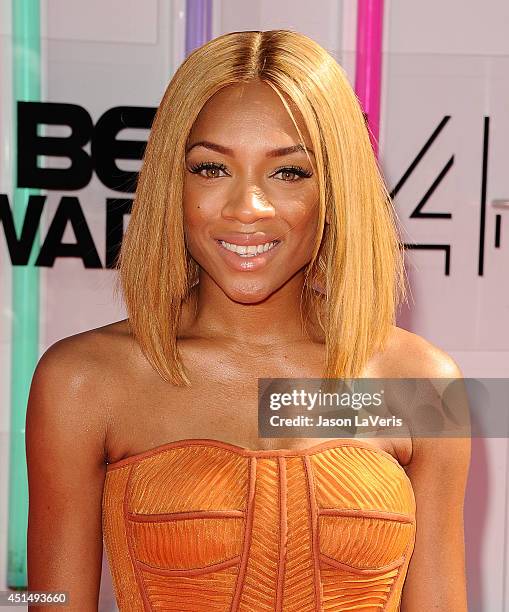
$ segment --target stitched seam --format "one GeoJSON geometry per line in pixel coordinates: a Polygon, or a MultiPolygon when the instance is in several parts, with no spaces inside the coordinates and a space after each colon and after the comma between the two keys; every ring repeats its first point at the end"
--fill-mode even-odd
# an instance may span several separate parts
{"type": "Polygon", "coordinates": [[[316,608],[318,612],[322,612],[322,593],[321,574],[319,562],[318,529],[318,514],[316,504],[316,491],[315,491],[311,464],[309,456],[304,456],[303,461],[307,484],[306,491],[308,499],[308,508],[310,520],[310,534],[312,542],[311,548],[314,572],[314,580],[315,602],[316,608]]]}
{"type": "MultiPolygon", "coordinates": [[[[395,590],[398,581],[401,575],[401,566],[398,570],[398,574],[395,577],[388,594],[386,603],[380,612],[388,612],[388,606],[391,602],[391,599],[395,590]]],[[[404,556],[407,557],[411,546],[415,546],[416,535],[416,531],[414,530],[413,538],[409,541],[405,550],[404,556]]],[[[403,580],[402,589],[405,582],[403,580]]],[[[398,606],[399,611],[400,606],[398,606]]],[[[408,572],[408,565],[407,570],[408,572]]]]}
{"type": "Polygon", "coordinates": [[[241,560],[235,588],[231,606],[231,612],[237,611],[239,607],[241,594],[246,572],[249,551],[251,544],[254,504],[254,497],[256,481],[256,477],[257,461],[255,456],[248,459],[248,475],[246,511],[243,546],[242,547],[241,560]]]}
{"type": "Polygon", "coordinates": [[[128,509],[128,501],[130,498],[133,480],[133,476],[135,472],[135,466],[133,465],[130,469],[124,494],[123,507],[123,516],[129,553],[130,558],[138,588],[141,595],[144,607],[147,612],[152,612],[151,605],[146,592],[142,575],[136,562],[136,558],[134,552],[134,548],[131,525],[127,519],[128,509]]]}
{"type": "Polygon", "coordinates": [[[217,518],[221,519],[226,518],[245,518],[245,511],[233,510],[199,511],[190,511],[170,513],[152,514],[143,514],[131,512],[127,514],[130,521],[137,522],[171,522],[179,520],[186,520],[213,519],[217,518]]]}
{"type": "Polygon", "coordinates": [[[380,454],[395,464],[403,473],[408,480],[409,478],[402,464],[400,464],[394,456],[380,448],[374,447],[358,439],[353,439],[340,442],[333,440],[328,440],[323,443],[306,448],[298,449],[275,449],[270,451],[266,449],[249,449],[222,441],[211,439],[196,438],[169,442],[111,463],[107,464],[107,472],[123,468],[160,454],[164,454],[173,450],[197,446],[217,448],[242,456],[252,458],[287,456],[293,457],[298,456],[306,457],[347,446],[353,446],[380,454]]]}
{"type": "MultiPolygon", "coordinates": [[[[129,456],[117,461],[107,464],[107,471],[113,471],[117,469],[121,469],[145,460],[157,455],[163,455],[174,450],[178,450],[192,446],[198,446],[212,448],[219,448],[233,454],[247,456],[243,453],[228,447],[221,446],[220,444],[213,444],[201,442],[195,442],[193,439],[185,443],[170,442],[146,451],[129,456]]],[[[243,449],[240,446],[239,449],[251,452],[249,449],[243,449]]]]}
{"type": "Polygon", "coordinates": [[[405,554],[396,560],[386,565],[375,568],[362,568],[350,565],[339,561],[323,553],[320,553],[320,557],[322,562],[339,569],[343,569],[350,572],[366,575],[374,575],[390,571],[400,567],[404,563],[406,558],[405,554]]]}
{"type": "Polygon", "coordinates": [[[320,508],[318,511],[319,515],[328,516],[341,516],[357,518],[370,518],[400,522],[411,524],[415,522],[415,518],[413,516],[401,513],[391,512],[388,511],[370,510],[355,508],[320,508]]]}
{"type": "MultiPolygon", "coordinates": [[[[103,537],[103,545],[107,544],[106,543],[106,492],[108,488],[108,475],[107,473],[103,489],[102,502],[102,514],[101,521],[103,537]]],[[[110,574],[113,579],[113,573],[112,568],[114,563],[113,558],[110,558],[110,546],[105,546],[107,555],[110,574]]],[[[120,602],[120,591],[119,589],[120,585],[117,585],[117,580],[112,580],[112,584],[115,597],[117,602],[120,602]]],[[[125,524],[123,525],[125,536],[127,542],[127,536],[125,524]]],[[[126,485],[124,487],[124,494],[125,496],[126,485]]],[[[123,505],[123,498],[122,500],[121,500],[123,505]]]]}
{"type": "Polygon", "coordinates": [[[285,568],[287,551],[288,521],[287,520],[287,487],[286,466],[285,457],[279,457],[277,462],[278,468],[279,498],[280,526],[279,557],[276,584],[276,612],[281,612],[283,609],[283,595],[285,568]]]}
{"type": "Polygon", "coordinates": [[[185,576],[200,575],[212,573],[225,569],[238,564],[241,558],[239,554],[223,561],[206,566],[194,568],[164,568],[153,566],[137,559],[136,562],[141,568],[152,573],[169,576],[185,576]]]}

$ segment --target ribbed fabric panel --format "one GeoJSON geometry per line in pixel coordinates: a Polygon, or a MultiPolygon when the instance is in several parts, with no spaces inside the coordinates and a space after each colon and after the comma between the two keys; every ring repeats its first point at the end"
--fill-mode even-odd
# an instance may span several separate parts
{"type": "Polygon", "coordinates": [[[403,556],[413,529],[412,523],[385,519],[347,516],[333,516],[321,515],[319,519],[319,539],[322,553],[347,565],[360,569],[381,568],[399,559],[403,556]]]}
{"type": "Polygon", "coordinates": [[[136,474],[130,494],[129,511],[141,514],[165,513],[196,510],[217,510],[244,509],[245,505],[248,473],[246,459],[226,450],[211,447],[190,446],[170,450],[146,459],[136,469],[136,474]]]}
{"type": "Polygon", "coordinates": [[[346,445],[335,448],[330,448],[311,457],[316,485],[317,504],[322,508],[354,508],[364,510],[381,510],[404,514],[411,514],[415,511],[413,492],[407,476],[402,468],[375,450],[346,445]]]}
{"type": "Polygon", "coordinates": [[[254,610],[273,612],[276,610],[276,588],[278,572],[280,529],[279,481],[278,464],[277,459],[258,459],[257,463],[255,492],[252,529],[250,538],[249,555],[248,561],[239,608],[240,612],[250,612],[254,610]]]}
{"type": "Polygon", "coordinates": [[[125,520],[123,503],[131,467],[127,465],[125,469],[112,472],[107,472],[103,491],[102,504],[102,525],[105,551],[106,551],[112,577],[112,581],[119,610],[128,610],[132,612],[144,611],[142,596],[136,579],[134,563],[129,550],[127,536],[127,525],[125,520]]]}
{"type": "Polygon", "coordinates": [[[299,457],[290,457],[286,459],[287,465],[287,520],[288,530],[283,603],[283,611],[288,612],[300,612],[304,610],[315,611],[315,574],[313,560],[313,548],[310,503],[308,496],[310,492],[303,460],[299,457]]]}
{"type": "Polygon", "coordinates": [[[398,612],[401,592],[415,541],[415,500],[411,483],[403,468],[388,454],[362,441],[330,441],[305,450],[253,451],[218,441],[190,439],[162,446],[108,466],[103,497],[103,532],[120,612],[156,611],[181,612],[398,612]]]}
{"type": "Polygon", "coordinates": [[[371,612],[387,610],[385,606],[393,583],[398,573],[397,569],[375,575],[358,575],[342,570],[323,567],[321,571],[322,575],[324,597],[323,610],[329,612],[371,612]]]}
{"type": "Polygon", "coordinates": [[[134,553],[137,559],[153,567],[162,568],[190,569],[203,567],[240,556],[242,540],[244,532],[244,518],[198,518],[158,522],[148,522],[132,523],[131,530],[134,553]]]}
{"type": "MultiPolygon", "coordinates": [[[[223,570],[202,575],[179,577],[172,577],[142,570],[142,577],[144,585],[150,604],[149,610],[169,612],[197,612],[201,611],[218,612],[224,612],[230,609],[231,597],[239,567],[232,567],[223,570]]],[[[130,612],[130,608],[125,608],[125,612],[130,612]]]]}

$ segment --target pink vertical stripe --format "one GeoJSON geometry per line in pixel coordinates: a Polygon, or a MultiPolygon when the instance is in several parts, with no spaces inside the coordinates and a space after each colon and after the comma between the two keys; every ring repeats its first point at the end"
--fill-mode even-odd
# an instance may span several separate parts
{"type": "Polygon", "coordinates": [[[355,90],[363,109],[367,116],[371,140],[375,154],[378,155],[378,148],[380,113],[381,79],[383,24],[383,16],[384,4],[383,0],[358,0],[357,24],[356,57],[355,90]]]}

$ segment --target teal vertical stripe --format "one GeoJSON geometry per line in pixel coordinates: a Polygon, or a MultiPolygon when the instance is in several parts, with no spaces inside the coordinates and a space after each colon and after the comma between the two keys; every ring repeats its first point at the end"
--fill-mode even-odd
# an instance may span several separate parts
{"type": "MultiPolygon", "coordinates": [[[[12,588],[22,588],[27,586],[26,540],[28,513],[28,492],[25,447],[25,428],[26,408],[30,383],[39,355],[39,271],[33,264],[39,249],[39,233],[37,233],[28,266],[12,266],[12,325],[11,348],[11,409],[8,520],[7,587],[12,588]]],[[[12,158],[14,162],[14,173],[12,202],[14,218],[19,238],[27,207],[29,195],[39,193],[33,190],[17,188],[17,101],[40,101],[41,80],[40,35],[40,0],[12,0],[13,114],[13,127],[12,158]]]]}

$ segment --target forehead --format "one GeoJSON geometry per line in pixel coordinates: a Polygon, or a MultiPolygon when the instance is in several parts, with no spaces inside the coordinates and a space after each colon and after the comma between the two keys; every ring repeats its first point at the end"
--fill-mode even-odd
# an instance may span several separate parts
{"type": "MultiPolygon", "coordinates": [[[[194,124],[189,138],[206,138],[223,144],[242,143],[249,144],[254,138],[272,143],[293,144],[301,140],[293,122],[281,99],[271,86],[261,81],[250,81],[252,82],[227,86],[214,95],[203,107],[194,124]]],[[[310,140],[305,124],[297,107],[292,101],[285,97],[307,146],[310,146],[310,140]]]]}

